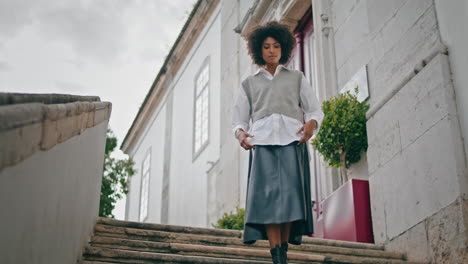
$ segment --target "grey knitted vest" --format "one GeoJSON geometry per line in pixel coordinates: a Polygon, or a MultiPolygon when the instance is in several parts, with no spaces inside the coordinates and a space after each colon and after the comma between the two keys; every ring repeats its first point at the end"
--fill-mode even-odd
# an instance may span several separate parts
{"type": "Polygon", "coordinates": [[[270,80],[262,74],[251,75],[242,82],[242,86],[248,98],[251,107],[250,114],[253,121],[254,122],[264,117],[274,113],[281,114],[294,118],[303,123],[303,112],[300,106],[300,90],[302,73],[299,71],[291,69],[282,69],[270,80]]]}

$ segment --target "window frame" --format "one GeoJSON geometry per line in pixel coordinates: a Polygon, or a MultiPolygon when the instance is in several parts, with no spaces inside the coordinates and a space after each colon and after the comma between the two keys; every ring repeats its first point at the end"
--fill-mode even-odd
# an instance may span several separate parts
{"type": "Polygon", "coordinates": [[[141,171],[140,190],[139,209],[138,218],[140,222],[144,222],[148,219],[149,213],[150,194],[149,189],[150,191],[151,173],[151,161],[152,153],[151,146],[147,151],[142,161],[141,166],[141,171]],[[147,159],[149,159],[148,164],[148,168],[147,172],[148,176],[148,183],[146,187],[147,189],[146,211],[146,215],[142,219],[142,205],[143,191],[144,185],[143,187],[143,182],[145,175],[145,169],[144,164],[147,159]]]}
{"type": "MultiPolygon", "coordinates": [[[[210,141],[210,133],[211,121],[210,123],[211,113],[210,109],[211,107],[210,91],[211,83],[211,73],[210,56],[207,56],[202,63],[201,66],[195,75],[193,82],[194,83],[193,90],[193,106],[192,113],[193,111],[192,134],[192,162],[194,162],[207,147],[210,141]],[[199,94],[201,95],[206,88],[207,92],[207,124],[206,129],[207,137],[206,141],[201,143],[200,147],[197,149],[195,148],[196,142],[196,128],[197,122],[196,118],[197,102],[198,97],[197,92],[197,82],[199,78],[207,66],[208,70],[207,75],[207,79],[206,87],[202,88],[199,94]]],[[[201,130],[200,133],[204,133],[201,130]]]]}

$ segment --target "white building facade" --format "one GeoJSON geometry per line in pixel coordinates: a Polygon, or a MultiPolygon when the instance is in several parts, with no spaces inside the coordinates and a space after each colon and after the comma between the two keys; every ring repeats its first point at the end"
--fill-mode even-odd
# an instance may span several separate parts
{"type": "MultiPolygon", "coordinates": [[[[370,109],[367,115],[368,151],[362,155],[362,160],[349,169],[350,177],[369,180],[373,232],[375,243],[408,253],[410,259],[439,263],[464,263],[468,244],[468,178],[466,153],[468,132],[468,78],[464,71],[468,66],[468,38],[463,25],[468,25],[468,4],[464,1],[416,0],[333,0],[272,1],[260,0],[216,1],[203,0],[198,2],[155,81],[121,147],[123,151],[135,159],[139,173],[132,178],[127,199],[126,220],[206,227],[210,227],[225,212],[233,211],[236,206],[245,207],[248,153],[240,148],[231,131],[231,109],[242,80],[256,70],[248,54],[243,36],[255,24],[275,20],[288,24],[294,30],[298,43],[289,67],[303,70],[321,102],[336,94],[365,68],[370,109]]],[[[341,186],[339,171],[327,167],[316,152],[311,148],[312,187],[315,220],[319,219],[320,202],[341,186]]]]}
{"type": "Polygon", "coordinates": [[[207,20],[205,25],[187,53],[177,73],[173,75],[165,93],[151,115],[149,123],[144,128],[141,135],[132,147],[131,155],[137,162],[139,174],[131,180],[127,206],[126,219],[144,222],[179,224],[198,226],[206,226],[207,205],[206,201],[207,191],[207,176],[206,172],[210,167],[210,163],[219,159],[219,99],[220,82],[218,73],[220,58],[220,4],[207,20]]]}

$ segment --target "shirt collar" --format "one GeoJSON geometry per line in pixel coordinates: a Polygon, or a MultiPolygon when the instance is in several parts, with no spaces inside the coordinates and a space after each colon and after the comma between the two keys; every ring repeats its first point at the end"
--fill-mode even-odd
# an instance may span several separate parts
{"type": "MultiPolygon", "coordinates": [[[[253,74],[256,75],[261,72],[267,73],[267,70],[263,67],[261,67],[253,74]]],[[[277,67],[277,69],[280,68],[280,70],[287,69],[285,70],[289,70],[285,65],[281,64],[280,63],[277,67]]]]}

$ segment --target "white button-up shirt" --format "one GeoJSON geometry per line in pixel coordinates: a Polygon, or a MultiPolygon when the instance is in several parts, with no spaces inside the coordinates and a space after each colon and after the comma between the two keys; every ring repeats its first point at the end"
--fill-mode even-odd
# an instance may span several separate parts
{"type": "MultiPolygon", "coordinates": [[[[253,137],[249,138],[251,145],[286,145],[301,138],[303,134],[298,132],[304,124],[296,119],[280,114],[272,114],[257,120],[250,127],[250,105],[245,91],[241,88],[233,108],[232,119],[232,124],[233,132],[236,133],[238,129],[242,129],[247,132],[253,137]]],[[[316,95],[304,75],[302,77],[300,91],[300,105],[304,115],[304,123],[314,119],[317,123],[316,129],[320,129],[319,128],[324,116],[316,95]]],[[[275,77],[264,68],[260,68],[253,75],[264,74],[270,81],[275,77]]],[[[275,76],[281,70],[287,70],[285,66],[280,64],[275,71],[275,76]]]]}

